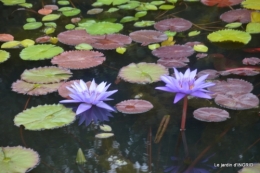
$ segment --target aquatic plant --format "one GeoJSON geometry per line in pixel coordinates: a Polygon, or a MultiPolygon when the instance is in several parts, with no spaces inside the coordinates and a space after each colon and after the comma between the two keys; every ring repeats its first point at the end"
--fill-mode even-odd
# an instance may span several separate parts
{"type": "Polygon", "coordinates": [[[107,91],[107,90],[110,85],[106,85],[106,82],[103,82],[98,85],[96,85],[94,78],[89,86],[87,86],[82,79],[78,82],[74,82],[71,86],[66,88],[72,93],[68,95],[73,99],[71,100],[63,100],[59,102],[62,103],[81,103],[78,108],[76,112],[77,115],[89,109],[94,105],[98,107],[106,109],[114,112],[114,108],[113,108],[102,101],[111,100],[111,99],[107,98],[116,92],[117,92],[117,90],[107,91]]]}
{"type": "Polygon", "coordinates": [[[130,100],[126,100],[119,103],[115,106],[118,111],[123,113],[130,114],[134,114],[143,113],[148,111],[153,108],[153,106],[149,101],[136,99],[132,99],[130,100]]]}
{"type": "Polygon", "coordinates": [[[229,113],[226,111],[225,110],[213,107],[204,107],[197,109],[193,112],[194,118],[201,121],[210,122],[219,122],[227,120],[227,118],[230,118],[229,113]]]}
{"type": "Polygon", "coordinates": [[[210,92],[205,89],[206,88],[216,85],[214,83],[210,82],[205,82],[205,78],[206,79],[208,75],[204,75],[195,80],[195,78],[197,71],[198,70],[191,71],[188,68],[184,74],[180,72],[175,68],[173,68],[175,77],[167,76],[161,76],[161,80],[166,83],[166,86],[162,87],[156,87],[156,89],[163,90],[163,91],[176,93],[175,100],[174,98],[174,103],[176,103],[184,97],[183,113],[182,117],[181,130],[185,130],[186,113],[187,109],[187,95],[195,96],[196,97],[209,99],[212,97],[207,93],[210,92]]]}

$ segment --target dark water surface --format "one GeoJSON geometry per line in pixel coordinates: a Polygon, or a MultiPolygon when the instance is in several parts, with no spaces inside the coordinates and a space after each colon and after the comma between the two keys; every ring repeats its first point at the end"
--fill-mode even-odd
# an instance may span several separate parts
{"type": "MultiPolygon", "coordinates": [[[[218,107],[213,100],[206,100],[194,98],[189,100],[186,127],[186,131],[181,135],[180,126],[183,101],[173,104],[174,95],[153,89],[157,86],[163,86],[162,82],[144,85],[134,84],[122,81],[118,84],[114,83],[118,74],[118,70],[132,62],[156,62],[158,58],[154,57],[148,48],[137,43],[133,43],[127,50],[126,54],[120,55],[113,50],[107,51],[101,51],[107,56],[104,64],[94,68],[82,70],[72,70],[74,76],[70,79],[81,79],[88,81],[95,78],[96,82],[106,81],[112,84],[109,90],[118,89],[117,93],[112,96],[114,100],[108,102],[111,106],[121,101],[133,98],[137,95],[142,95],[142,99],[150,101],[155,106],[152,110],[143,114],[129,115],[118,113],[113,113],[113,117],[106,123],[112,127],[115,136],[107,139],[98,139],[94,137],[98,131],[98,126],[92,125],[87,127],[83,125],[79,126],[77,121],[68,126],[54,130],[30,131],[14,126],[13,118],[24,109],[29,96],[16,93],[11,91],[11,84],[17,80],[25,69],[51,65],[50,60],[35,61],[22,61],[19,56],[21,49],[8,49],[12,57],[0,65],[0,146],[25,146],[33,149],[39,153],[41,158],[40,164],[30,172],[35,173],[74,173],[83,172],[98,173],[109,172],[116,164],[116,160],[126,161],[128,165],[120,166],[113,172],[124,173],[134,173],[139,171],[132,166],[137,162],[141,165],[151,165],[150,170],[154,173],[160,173],[171,166],[181,166],[180,172],[184,172],[189,166],[196,162],[194,168],[202,168],[210,172],[216,172],[229,173],[236,172],[242,167],[234,167],[233,163],[258,163],[260,159],[260,132],[259,109],[253,109],[240,111],[232,110],[227,110],[230,114],[231,118],[224,122],[214,123],[201,122],[193,118],[193,110],[205,106],[211,106],[218,107]],[[163,115],[171,115],[170,122],[160,143],[156,144],[153,141],[163,115]],[[77,149],[81,147],[88,161],[85,165],[79,166],[75,163],[77,149]],[[229,164],[227,168],[214,167],[218,164],[229,164]],[[186,138],[186,148],[181,138],[184,134],[186,138]],[[109,160],[114,156],[114,164],[109,160]]],[[[31,31],[24,31],[22,27],[26,22],[26,18],[33,17],[40,22],[42,16],[29,11],[20,10],[12,12],[20,7],[14,6],[4,6],[0,2],[0,33],[8,33],[13,35],[15,40],[34,39],[45,34],[40,29],[31,31]]],[[[218,20],[219,15],[230,9],[227,8],[220,9],[213,7],[207,7],[198,2],[196,3],[187,3],[187,9],[176,15],[196,23],[208,23],[218,20]]],[[[209,54],[223,54],[233,66],[238,66],[247,54],[238,49],[232,50],[225,50],[210,43],[206,38],[208,31],[202,31],[200,36],[189,38],[185,31],[184,38],[180,35],[176,37],[177,43],[182,44],[188,41],[201,41],[209,47],[209,54]]],[[[62,99],[57,92],[42,96],[31,96],[27,108],[47,104],[56,104],[62,99]]],[[[214,69],[219,64],[218,59],[211,57],[197,61],[194,55],[189,57],[191,62],[188,66],[193,69],[197,68],[199,72],[204,69],[214,69]]],[[[86,14],[87,10],[91,9],[91,1],[85,1],[75,0],[74,5],[81,10],[81,18],[93,17],[86,14]]],[[[253,94],[260,94],[259,76],[250,77],[228,76],[247,80],[254,85],[253,94]]],[[[60,32],[65,30],[64,26],[70,22],[70,18],[62,16],[57,22],[58,27],[52,36],[56,36],[60,32]]],[[[107,17],[115,17],[120,20],[123,16],[136,14],[134,11],[121,11],[107,17]]],[[[42,3],[52,5],[52,1],[27,1],[33,4],[33,10],[40,10],[42,3]]],[[[140,28],[134,28],[130,22],[126,24],[122,33],[127,34],[140,28]]],[[[259,47],[259,35],[254,35],[248,47],[259,47]]],[[[148,11],[149,15],[143,19],[151,20],[162,13],[158,11],[148,11]]],[[[170,14],[185,9],[185,4],[178,3],[174,9],[166,14],[170,14]]],[[[69,50],[75,49],[58,42],[57,45],[69,50]]],[[[96,18],[105,18],[105,14],[99,14],[96,18]]],[[[249,56],[260,56],[256,53],[249,56]]],[[[218,27],[226,25],[222,22],[218,27]]],[[[164,15],[160,20],[168,17],[164,15]]],[[[143,169],[143,173],[150,171],[143,169]]],[[[150,27],[145,29],[154,29],[150,27]]]]}

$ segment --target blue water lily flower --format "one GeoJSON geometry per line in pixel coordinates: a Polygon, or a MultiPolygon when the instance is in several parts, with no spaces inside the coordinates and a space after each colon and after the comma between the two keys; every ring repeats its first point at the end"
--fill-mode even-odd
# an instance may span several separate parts
{"type": "Polygon", "coordinates": [[[59,102],[62,103],[80,103],[76,111],[76,115],[83,113],[84,117],[80,117],[80,124],[84,122],[85,120],[88,125],[93,119],[96,123],[97,120],[104,121],[102,120],[107,120],[107,116],[105,115],[110,115],[111,114],[107,112],[115,111],[115,109],[110,106],[103,101],[111,100],[113,99],[107,98],[110,96],[116,92],[117,92],[117,90],[107,91],[107,90],[110,85],[110,84],[106,85],[106,82],[101,82],[98,86],[95,82],[94,79],[93,79],[89,87],[86,84],[82,79],[78,82],[74,82],[71,86],[66,88],[70,91],[69,97],[70,95],[71,100],[63,100],[59,102]],[[99,117],[98,112],[101,113],[99,117]],[[97,107],[101,109],[99,109],[95,108],[97,107]]]}
{"type": "Polygon", "coordinates": [[[190,71],[190,69],[187,69],[184,74],[178,71],[177,69],[173,68],[174,70],[175,77],[167,76],[166,75],[162,76],[161,75],[161,80],[166,83],[166,86],[162,87],[156,87],[156,89],[162,90],[164,91],[176,93],[175,100],[174,98],[174,103],[176,103],[187,95],[189,95],[197,97],[210,99],[211,98],[208,92],[205,88],[210,87],[215,85],[214,83],[210,82],[205,82],[205,78],[206,79],[208,75],[204,75],[200,77],[197,79],[195,78],[197,71],[198,70],[190,71]]]}

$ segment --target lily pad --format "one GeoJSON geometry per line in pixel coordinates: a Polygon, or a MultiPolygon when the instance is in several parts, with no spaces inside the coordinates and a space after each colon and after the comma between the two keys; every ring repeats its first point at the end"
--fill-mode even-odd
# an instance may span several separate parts
{"type": "Polygon", "coordinates": [[[1,48],[19,48],[20,46],[20,41],[17,41],[13,40],[15,41],[10,41],[6,42],[1,45],[1,48]]]}
{"type": "Polygon", "coordinates": [[[190,60],[186,57],[182,57],[180,58],[174,58],[176,59],[168,58],[160,58],[157,62],[157,63],[162,65],[168,68],[174,68],[172,67],[179,68],[187,66],[187,64],[189,61],[190,60]]]}
{"type": "Polygon", "coordinates": [[[60,18],[60,15],[58,14],[51,14],[44,16],[42,19],[42,21],[52,21],[56,20],[60,18]]]}
{"type": "Polygon", "coordinates": [[[260,64],[260,58],[255,57],[251,57],[249,58],[245,58],[242,60],[243,64],[248,65],[255,65],[260,64]]]}
{"type": "Polygon", "coordinates": [[[53,58],[51,62],[53,64],[58,64],[59,67],[62,67],[72,69],[84,69],[94,67],[99,65],[103,63],[105,60],[104,54],[100,52],[95,51],[83,50],[81,51],[67,51],[53,58]]]}
{"type": "Polygon", "coordinates": [[[57,91],[60,85],[60,83],[46,84],[35,84],[26,82],[22,80],[18,80],[12,84],[12,90],[15,92],[23,94],[32,95],[34,96],[43,95],[57,91]]]}
{"type": "Polygon", "coordinates": [[[6,51],[2,50],[0,50],[0,63],[1,63],[5,61],[10,58],[10,53],[6,51]]]}
{"type": "Polygon", "coordinates": [[[80,9],[74,8],[73,9],[62,11],[62,14],[67,17],[74,16],[78,15],[81,11],[80,9]]]}
{"type": "Polygon", "coordinates": [[[123,113],[130,114],[134,114],[143,113],[148,111],[153,108],[153,106],[149,101],[136,99],[131,99],[133,100],[128,100],[120,102],[121,103],[116,104],[116,106],[115,106],[118,111],[123,113]]]}
{"type": "Polygon", "coordinates": [[[174,45],[170,46],[167,46],[161,47],[152,51],[152,54],[160,58],[179,58],[191,56],[194,52],[194,49],[192,47],[184,45],[174,45]]]}
{"type": "Polygon", "coordinates": [[[168,69],[161,65],[153,63],[147,63],[141,62],[143,63],[137,63],[139,64],[132,63],[127,66],[121,68],[119,74],[117,75],[126,81],[133,83],[141,83],[139,84],[151,83],[155,82],[160,81],[160,76],[164,75],[168,75],[168,69]]]}
{"type": "Polygon", "coordinates": [[[235,5],[239,4],[244,0],[200,0],[202,3],[208,6],[213,6],[222,7],[226,7],[235,5]]]}
{"type": "Polygon", "coordinates": [[[219,122],[227,120],[227,118],[230,118],[229,113],[226,111],[222,109],[211,107],[203,107],[198,109],[197,109],[193,112],[194,118],[200,120],[200,121],[211,122],[219,122]]]}
{"type": "Polygon", "coordinates": [[[246,32],[251,34],[255,34],[260,33],[260,23],[248,23],[246,27],[246,32]]]}
{"type": "Polygon", "coordinates": [[[134,25],[136,27],[148,27],[154,25],[155,21],[141,20],[143,21],[135,22],[134,25]]]}
{"type": "Polygon", "coordinates": [[[160,42],[168,39],[167,35],[159,31],[151,30],[138,30],[140,31],[131,32],[129,35],[132,39],[133,40],[137,42],[142,43],[143,46],[153,43],[155,43],[160,42]]]}
{"type": "Polygon", "coordinates": [[[12,40],[14,40],[14,37],[10,34],[0,34],[0,42],[14,41],[12,40]]]}
{"type": "Polygon", "coordinates": [[[6,173],[23,173],[27,172],[32,169],[38,165],[40,160],[39,155],[38,153],[33,150],[29,148],[25,148],[21,146],[11,147],[7,146],[9,147],[0,147],[0,164],[1,172],[6,173]]]}
{"type": "Polygon", "coordinates": [[[96,138],[102,139],[107,138],[114,136],[114,133],[98,133],[100,134],[96,134],[95,137],[96,138]]]}
{"type": "Polygon", "coordinates": [[[191,22],[185,19],[181,18],[172,18],[170,19],[166,19],[158,22],[154,25],[155,29],[156,29],[163,32],[166,31],[182,32],[187,30],[191,28],[192,24],[191,22]]]}
{"type": "Polygon", "coordinates": [[[260,1],[256,0],[246,0],[241,3],[241,4],[244,8],[256,10],[260,10],[260,1]]]}
{"type": "Polygon", "coordinates": [[[41,105],[27,109],[15,116],[14,121],[15,125],[19,127],[21,125],[22,125],[28,130],[41,130],[59,128],[70,124],[76,119],[76,115],[75,114],[70,108],[66,108],[66,107],[60,104],[55,105],[55,104],[51,105],[41,105]]]}
{"type": "Polygon", "coordinates": [[[225,22],[229,23],[234,22],[247,23],[251,21],[251,11],[246,9],[237,9],[235,10],[231,10],[224,13],[220,16],[220,19],[224,21],[225,22]]]}
{"type": "Polygon", "coordinates": [[[26,48],[23,49],[20,54],[21,59],[26,60],[38,60],[49,59],[63,52],[63,49],[60,47],[50,44],[44,44],[40,45],[36,45],[30,46],[26,48]]]}
{"type": "Polygon", "coordinates": [[[3,5],[10,6],[11,6],[24,3],[27,1],[23,0],[0,0],[5,4],[3,5]]]}
{"type": "Polygon", "coordinates": [[[129,0],[97,0],[97,2],[100,2],[105,5],[109,5],[113,4],[115,7],[115,5],[119,5],[129,2],[129,0]]]}
{"type": "Polygon", "coordinates": [[[104,22],[97,22],[99,23],[95,23],[89,26],[86,30],[89,34],[93,35],[97,35],[112,34],[118,32],[123,29],[123,25],[118,23],[104,22]]]}
{"type": "Polygon", "coordinates": [[[31,83],[39,83],[37,84],[52,83],[59,82],[63,80],[66,80],[70,78],[72,73],[67,69],[59,68],[54,66],[51,66],[47,67],[43,67],[35,68],[28,70],[26,70],[22,73],[21,78],[21,79],[31,83]]]}

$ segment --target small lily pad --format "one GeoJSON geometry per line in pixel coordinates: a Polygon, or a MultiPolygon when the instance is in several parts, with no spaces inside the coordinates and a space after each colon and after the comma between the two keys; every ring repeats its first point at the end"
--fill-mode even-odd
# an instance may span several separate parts
{"type": "Polygon", "coordinates": [[[159,9],[164,10],[170,10],[174,8],[176,6],[172,5],[161,5],[159,8],[159,9]]]}
{"type": "Polygon", "coordinates": [[[251,34],[255,34],[260,33],[260,23],[248,23],[246,27],[246,32],[251,34]]]}
{"type": "Polygon", "coordinates": [[[241,26],[243,24],[239,22],[233,22],[235,23],[230,23],[224,26],[227,28],[232,28],[230,29],[234,28],[237,28],[241,26]]]}
{"type": "Polygon", "coordinates": [[[1,48],[19,48],[20,44],[20,41],[10,41],[3,43],[1,46],[1,48]]]}
{"type": "Polygon", "coordinates": [[[101,138],[99,139],[108,138],[114,136],[114,133],[100,133],[96,135],[95,134],[95,138],[101,138]]]}
{"type": "Polygon", "coordinates": [[[34,22],[36,22],[36,19],[34,18],[28,18],[25,20],[29,23],[34,22]]]}
{"type": "Polygon", "coordinates": [[[194,45],[193,49],[198,52],[207,52],[208,51],[208,47],[204,46],[206,45],[199,44],[198,45],[194,45]]]}
{"type": "Polygon", "coordinates": [[[24,40],[23,40],[19,43],[24,47],[28,47],[33,45],[36,43],[32,40],[30,39],[26,39],[24,40]]]}
{"type": "Polygon", "coordinates": [[[66,26],[65,24],[65,28],[68,30],[71,30],[75,28],[75,25],[71,24],[67,24],[66,26]]]}
{"type": "Polygon", "coordinates": [[[27,109],[15,116],[14,121],[15,125],[19,127],[19,126],[23,125],[27,130],[41,130],[58,128],[71,124],[76,118],[76,116],[72,109],[66,107],[60,104],[55,105],[55,104],[51,105],[41,105],[27,109]]]}
{"type": "Polygon", "coordinates": [[[200,34],[200,31],[192,31],[188,33],[189,38],[190,37],[195,36],[200,34]]]}
{"type": "Polygon", "coordinates": [[[90,44],[84,43],[82,43],[77,45],[74,47],[78,50],[92,50],[93,48],[90,44]]]}
{"type": "Polygon", "coordinates": [[[2,50],[0,50],[0,63],[1,63],[5,61],[10,58],[10,53],[6,51],[2,50]]]}
{"type": "Polygon", "coordinates": [[[69,5],[70,3],[70,2],[65,0],[61,0],[57,2],[59,5],[69,5]]]}
{"type": "Polygon", "coordinates": [[[60,15],[58,14],[51,14],[44,16],[42,19],[42,21],[52,21],[56,20],[60,18],[60,15]]]}
{"type": "Polygon", "coordinates": [[[67,17],[79,15],[78,14],[81,12],[80,9],[74,8],[73,9],[64,11],[62,11],[62,14],[67,17]]]}
{"type": "Polygon", "coordinates": [[[27,24],[23,25],[23,29],[26,30],[32,30],[40,28],[42,25],[42,23],[40,22],[31,22],[29,23],[25,23],[27,24]]]}
{"type": "Polygon", "coordinates": [[[92,35],[97,35],[110,34],[118,32],[123,29],[123,25],[118,23],[104,22],[97,22],[99,23],[95,23],[91,25],[86,29],[87,33],[91,34],[92,35]]]}

